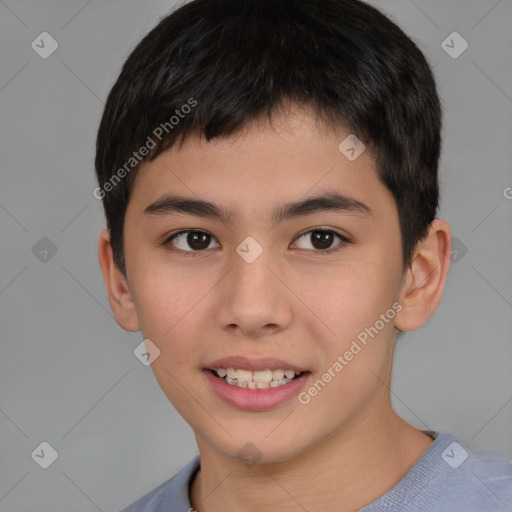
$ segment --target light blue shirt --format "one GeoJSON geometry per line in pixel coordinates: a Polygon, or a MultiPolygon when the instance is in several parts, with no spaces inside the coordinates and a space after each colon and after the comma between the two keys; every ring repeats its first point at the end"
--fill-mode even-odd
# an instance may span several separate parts
{"type": "MultiPolygon", "coordinates": [[[[484,452],[473,452],[464,447],[452,434],[445,433],[427,432],[435,440],[398,483],[387,492],[365,507],[359,512],[512,512],[512,462],[484,452]]],[[[121,512],[192,512],[189,498],[189,487],[200,467],[200,459],[197,455],[173,477],[140,498],[121,512]]]]}

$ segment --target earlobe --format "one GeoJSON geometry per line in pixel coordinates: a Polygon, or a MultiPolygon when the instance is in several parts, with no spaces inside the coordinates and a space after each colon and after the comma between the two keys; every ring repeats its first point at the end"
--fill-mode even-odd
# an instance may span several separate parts
{"type": "Polygon", "coordinates": [[[140,330],[140,326],[134,301],[126,279],[114,261],[113,252],[110,242],[110,232],[106,227],[100,234],[98,244],[98,257],[106,287],[110,305],[117,323],[125,330],[133,332],[140,330]]]}
{"type": "Polygon", "coordinates": [[[450,263],[451,249],[451,238],[449,225],[443,220],[435,219],[430,226],[427,236],[418,243],[411,264],[404,277],[399,299],[402,309],[396,317],[394,326],[401,331],[410,331],[418,328],[426,322],[437,308],[441,300],[450,263]]]}

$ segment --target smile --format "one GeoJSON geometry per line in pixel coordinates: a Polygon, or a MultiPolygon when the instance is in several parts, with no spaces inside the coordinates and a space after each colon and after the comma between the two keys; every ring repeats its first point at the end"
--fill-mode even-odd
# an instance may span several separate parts
{"type": "Polygon", "coordinates": [[[303,372],[290,369],[278,369],[250,370],[234,368],[218,368],[214,370],[210,370],[213,374],[222,379],[228,384],[242,388],[255,389],[265,389],[272,388],[284,385],[299,377],[303,372]]]}

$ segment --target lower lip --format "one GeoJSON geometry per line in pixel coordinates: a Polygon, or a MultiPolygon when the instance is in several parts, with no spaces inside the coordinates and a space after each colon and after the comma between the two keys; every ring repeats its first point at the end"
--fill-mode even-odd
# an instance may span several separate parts
{"type": "Polygon", "coordinates": [[[208,370],[203,370],[204,374],[215,392],[223,401],[232,406],[242,410],[255,411],[270,409],[278,406],[298,393],[305,384],[311,373],[305,373],[288,383],[273,388],[261,389],[256,389],[244,388],[229,384],[221,378],[215,376],[208,370]]]}

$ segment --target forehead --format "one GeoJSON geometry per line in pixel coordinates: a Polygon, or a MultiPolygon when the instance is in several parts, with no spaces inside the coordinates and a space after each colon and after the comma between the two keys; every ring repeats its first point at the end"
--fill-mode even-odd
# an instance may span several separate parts
{"type": "Polygon", "coordinates": [[[250,216],[264,208],[272,209],[272,219],[276,221],[276,204],[332,191],[363,204],[385,205],[392,197],[378,178],[373,157],[369,149],[359,145],[351,134],[339,129],[330,128],[316,121],[314,116],[302,109],[273,117],[271,124],[268,120],[258,120],[248,125],[236,135],[216,138],[208,141],[203,137],[191,134],[180,147],[178,143],[152,161],[144,163],[137,175],[132,192],[132,199],[140,212],[167,193],[204,199],[224,206],[226,211],[245,213],[250,216]]]}

